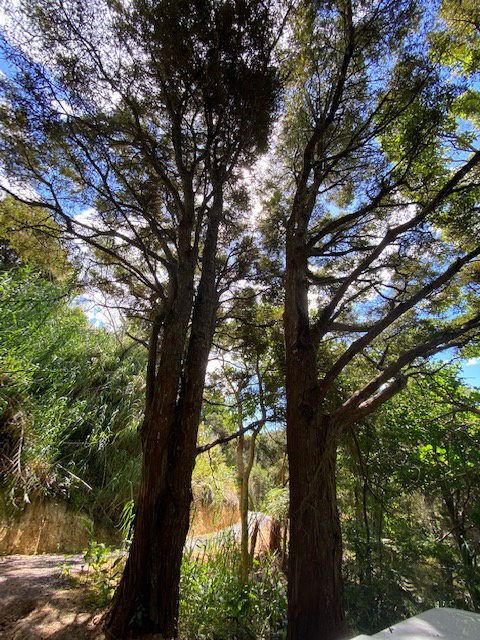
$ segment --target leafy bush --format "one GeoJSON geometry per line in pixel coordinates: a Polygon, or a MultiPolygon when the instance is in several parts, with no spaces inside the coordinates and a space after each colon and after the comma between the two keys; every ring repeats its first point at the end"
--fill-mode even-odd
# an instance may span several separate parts
{"type": "Polygon", "coordinates": [[[84,554],[84,559],[86,563],[86,581],[89,586],[93,588],[94,598],[94,604],[104,608],[110,601],[120,578],[123,568],[124,554],[118,551],[113,552],[110,546],[90,540],[87,548],[84,554]]]}

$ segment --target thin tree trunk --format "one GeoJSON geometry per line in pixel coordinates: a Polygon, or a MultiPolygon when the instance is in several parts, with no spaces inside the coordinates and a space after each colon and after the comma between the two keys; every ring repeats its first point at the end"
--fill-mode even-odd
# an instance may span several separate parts
{"type": "Polygon", "coordinates": [[[288,576],[288,551],[289,529],[289,516],[285,520],[283,531],[282,547],[281,568],[284,573],[288,576]]]}
{"type": "Polygon", "coordinates": [[[270,554],[276,554],[278,558],[281,558],[282,550],[282,530],[280,522],[277,518],[273,517],[271,521],[270,529],[269,544],[268,550],[270,554]]]}
{"type": "MultiPolygon", "coordinates": [[[[264,398],[262,375],[260,368],[260,357],[257,352],[256,363],[256,370],[259,392],[259,401],[263,422],[252,431],[248,448],[247,460],[245,462],[245,434],[240,435],[237,442],[236,461],[237,479],[239,490],[239,502],[241,533],[240,540],[241,560],[240,575],[243,581],[247,581],[253,562],[259,523],[255,523],[252,538],[251,548],[249,550],[249,524],[248,520],[249,502],[249,481],[255,458],[255,447],[256,439],[265,421],[267,416],[264,398]]],[[[233,392],[236,398],[238,417],[237,427],[240,432],[243,428],[243,409],[241,397],[239,391],[230,383],[233,392]]]]}
{"type": "MultiPolygon", "coordinates": [[[[255,453],[255,443],[258,431],[252,431],[248,452],[248,459],[245,467],[244,455],[245,441],[244,435],[240,436],[237,443],[237,476],[240,492],[239,499],[241,534],[241,578],[247,581],[250,570],[252,566],[255,546],[254,536],[252,536],[252,548],[249,550],[249,524],[248,520],[249,502],[249,481],[253,465],[255,453]]],[[[239,423],[241,429],[243,426],[243,421],[240,417],[239,423]]]]}
{"type": "MultiPolygon", "coordinates": [[[[237,445],[236,457],[237,477],[237,481],[239,489],[239,504],[240,526],[240,546],[241,560],[240,573],[242,579],[246,579],[248,572],[248,490],[245,486],[244,440],[245,440],[244,434],[238,438],[237,445]]],[[[241,408],[239,408],[239,415],[241,416],[241,408]]],[[[240,417],[239,423],[243,425],[240,417]]]]}

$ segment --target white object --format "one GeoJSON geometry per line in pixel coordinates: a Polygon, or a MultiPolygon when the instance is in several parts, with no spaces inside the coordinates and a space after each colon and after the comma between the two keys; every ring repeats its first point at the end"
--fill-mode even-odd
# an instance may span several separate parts
{"type": "Polygon", "coordinates": [[[431,640],[435,638],[439,640],[480,640],[480,614],[449,608],[435,608],[392,626],[372,636],[361,635],[351,640],[431,640]]]}

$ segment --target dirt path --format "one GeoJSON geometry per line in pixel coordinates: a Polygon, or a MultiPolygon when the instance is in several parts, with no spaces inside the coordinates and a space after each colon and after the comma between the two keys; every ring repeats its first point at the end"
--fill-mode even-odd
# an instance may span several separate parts
{"type": "MultiPolygon", "coordinates": [[[[92,609],[87,600],[87,590],[72,585],[68,578],[62,577],[62,566],[65,561],[65,555],[13,555],[0,557],[0,640],[42,640],[46,639],[65,640],[104,640],[104,635],[101,631],[100,619],[103,612],[92,609]]],[[[211,534],[192,537],[187,540],[187,547],[192,551],[196,548],[200,549],[213,542],[230,538],[238,540],[240,536],[240,523],[211,534]]],[[[249,533],[252,534],[255,522],[258,522],[261,537],[271,524],[271,517],[261,513],[249,512],[249,533]]],[[[68,563],[71,574],[79,573],[85,562],[82,555],[68,556],[68,563]]],[[[264,540],[263,547],[268,543],[264,540]]]]}
{"type": "MultiPolygon", "coordinates": [[[[85,591],[81,589],[73,589],[68,580],[62,576],[61,569],[64,559],[64,555],[50,555],[28,556],[15,555],[0,557],[0,639],[5,640],[37,640],[41,639],[70,640],[99,640],[104,638],[98,624],[102,613],[93,612],[86,601],[85,591]]],[[[83,556],[72,556],[67,560],[72,570],[79,569],[84,563],[83,556]]]]}
{"type": "MultiPolygon", "coordinates": [[[[240,541],[241,535],[241,524],[237,523],[218,531],[207,534],[198,535],[187,538],[186,543],[186,549],[192,552],[195,548],[200,549],[207,545],[217,542],[222,543],[222,541],[230,542],[235,541],[240,541]]],[[[273,517],[263,513],[248,511],[248,525],[249,537],[252,536],[255,526],[258,525],[258,536],[257,541],[263,549],[268,546],[269,536],[269,532],[272,522],[273,517]]]]}

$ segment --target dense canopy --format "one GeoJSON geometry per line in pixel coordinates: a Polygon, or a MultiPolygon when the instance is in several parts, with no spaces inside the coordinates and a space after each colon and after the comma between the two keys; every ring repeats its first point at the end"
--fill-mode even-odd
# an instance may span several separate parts
{"type": "MultiPolygon", "coordinates": [[[[7,73],[0,78],[0,156],[1,186],[0,234],[6,290],[25,277],[22,262],[65,287],[64,271],[85,292],[99,292],[119,318],[113,332],[123,349],[109,372],[124,379],[126,362],[144,369],[145,398],[139,433],[133,535],[126,565],[105,621],[111,638],[141,637],[153,633],[169,639],[178,634],[182,557],[189,526],[194,468],[200,456],[220,445],[238,485],[241,528],[240,581],[247,584],[254,560],[256,535],[249,543],[248,511],[254,462],[271,433],[280,435],[272,454],[283,460],[276,484],[257,492],[271,506],[279,498],[277,534],[284,570],[288,554],[288,640],[339,640],[351,624],[363,624],[361,614],[346,619],[342,567],[342,528],[346,538],[345,571],[348,607],[356,584],[368,594],[385,580],[383,535],[389,491],[403,510],[430,492],[438,541],[451,537],[462,568],[457,575],[470,607],[479,608],[476,566],[478,478],[472,470],[476,433],[475,392],[463,385],[443,360],[476,355],[480,333],[479,278],[479,211],[480,183],[479,10],[469,1],[341,0],[298,4],[271,0],[121,1],[39,0],[6,6],[1,50],[7,73]],[[404,452],[397,463],[383,457],[392,447],[404,452]]],[[[61,429],[52,438],[51,465],[62,450],[61,429]]],[[[116,420],[105,421],[105,439],[116,438],[116,420]]],[[[15,426],[9,426],[9,446],[15,449],[15,426]]],[[[400,516],[391,529],[404,536],[400,516]]]]}

